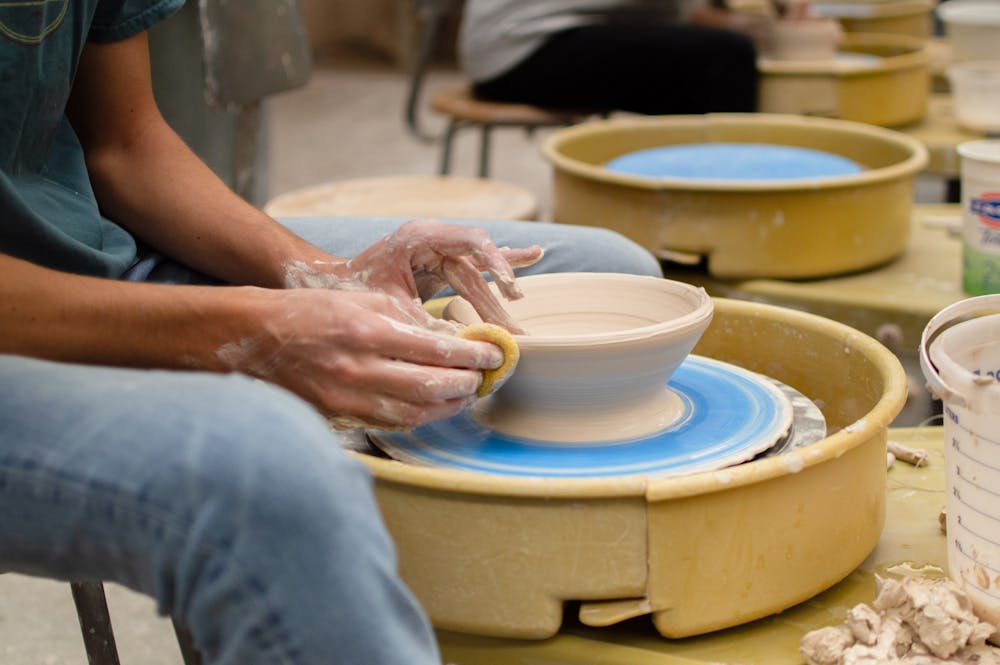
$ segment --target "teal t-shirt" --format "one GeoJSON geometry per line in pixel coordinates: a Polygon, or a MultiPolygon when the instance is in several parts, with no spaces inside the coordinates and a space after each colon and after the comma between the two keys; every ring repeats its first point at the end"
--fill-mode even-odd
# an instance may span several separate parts
{"type": "Polygon", "coordinates": [[[181,8],[185,0],[20,0],[16,2],[0,2],[0,251],[55,269],[98,276],[119,277],[136,261],[137,243],[125,229],[101,215],[88,178],[82,148],[64,113],[83,46],[87,41],[114,42],[134,36],[181,8]]]}

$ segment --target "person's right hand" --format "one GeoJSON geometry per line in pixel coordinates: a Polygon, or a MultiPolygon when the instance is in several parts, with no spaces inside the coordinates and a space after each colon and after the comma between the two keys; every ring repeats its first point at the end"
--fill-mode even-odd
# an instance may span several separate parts
{"type": "Polygon", "coordinates": [[[259,333],[223,346],[216,355],[228,369],[239,371],[282,386],[308,400],[340,426],[369,426],[385,428],[409,428],[457,414],[473,399],[481,380],[481,370],[499,367],[504,359],[497,346],[433,331],[406,319],[397,302],[390,296],[376,292],[357,292],[320,289],[292,289],[261,292],[259,333]]]}

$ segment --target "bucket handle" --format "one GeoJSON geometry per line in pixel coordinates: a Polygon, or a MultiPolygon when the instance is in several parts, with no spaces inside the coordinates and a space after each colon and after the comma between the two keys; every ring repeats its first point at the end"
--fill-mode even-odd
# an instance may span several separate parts
{"type": "Polygon", "coordinates": [[[1000,312],[1000,294],[989,294],[961,300],[940,311],[928,322],[922,334],[920,345],[920,365],[930,391],[935,397],[962,407],[967,406],[965,398],[958,392],[950,388],[944,383],[929,356],[929,347],[932,341],[947,328],[959,323],[982,315],[1000,312]]]}

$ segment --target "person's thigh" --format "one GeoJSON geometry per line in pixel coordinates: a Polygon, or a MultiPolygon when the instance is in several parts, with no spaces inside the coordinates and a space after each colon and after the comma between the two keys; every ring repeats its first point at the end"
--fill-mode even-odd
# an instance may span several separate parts
{"type": "MultiPolygon", "coordinates": [[[[545,255],[537,264],[517,271],[518,276],[554,272],[610,272],[662,276],[662,268],[655,257],[636,243],[613,231],[598,227],[505,220],[470,220],[448,219],[446,223],[479,226],[486,229],[497,246],[526,247],[537,244],[543,248],[545,255]]],[[[355,256],[398,228],[408,218],[386,217],[302,217],[278,219],[282,224],[311,243],[334,255],[347,258],[355,256]]],[[[157,254],[148,254],[124,277],[129,280],[176,284],[215,284],[219,282],[157,254]]]]}
{"type": "MultiPolygon", "coordinates": [[[[484,228],[498,247],[526,247],[538,244],[546,254],[538,264],[516,271],[521,275],[555,272],[614,272],[658,276],[663,276],[659,263],[648,251],[617,233],[604,228],[522,221],[491,220],[445,219],[446,223],[478,226],[484,228]]],[[[297,234],[316,245],[338,256],[352,257],[392,232],[408,219],[392,217],[307,217],[278,220],[297,234]]]]}
{"type": "Polygon", "coordinates": [[[175,615],[190,628],[210,664],[323,663],[336,650],[345,662],[434,663],[437,657],[428,623],[396,574],[395,554],[376,507],[370,477],[363,465],[344,454],[326,422],[311,407],[285,391],[237,375],[112,369],[64,364],[0,355],[0,535],[0,569],[60,579],[113,580],[154,597],[161,611],[175,615]]]}

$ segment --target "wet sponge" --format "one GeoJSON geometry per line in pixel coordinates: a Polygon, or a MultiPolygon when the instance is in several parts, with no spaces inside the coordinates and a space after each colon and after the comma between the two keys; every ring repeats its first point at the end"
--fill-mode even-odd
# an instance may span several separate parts
{"type": "Polygon", "coordinates": [[[464,339],[483,341],[495,344],[503,350],[504,360],[500,367],[483,371],[482,383],[477,391],[477,396],[481,398],[490,394],[503,383],[514,370],[519,360],[520,354],[517,343],[510,332],[499,326],[487,323],[479,323],[470,325],[459,332],[458,336],[464,339]]]}

